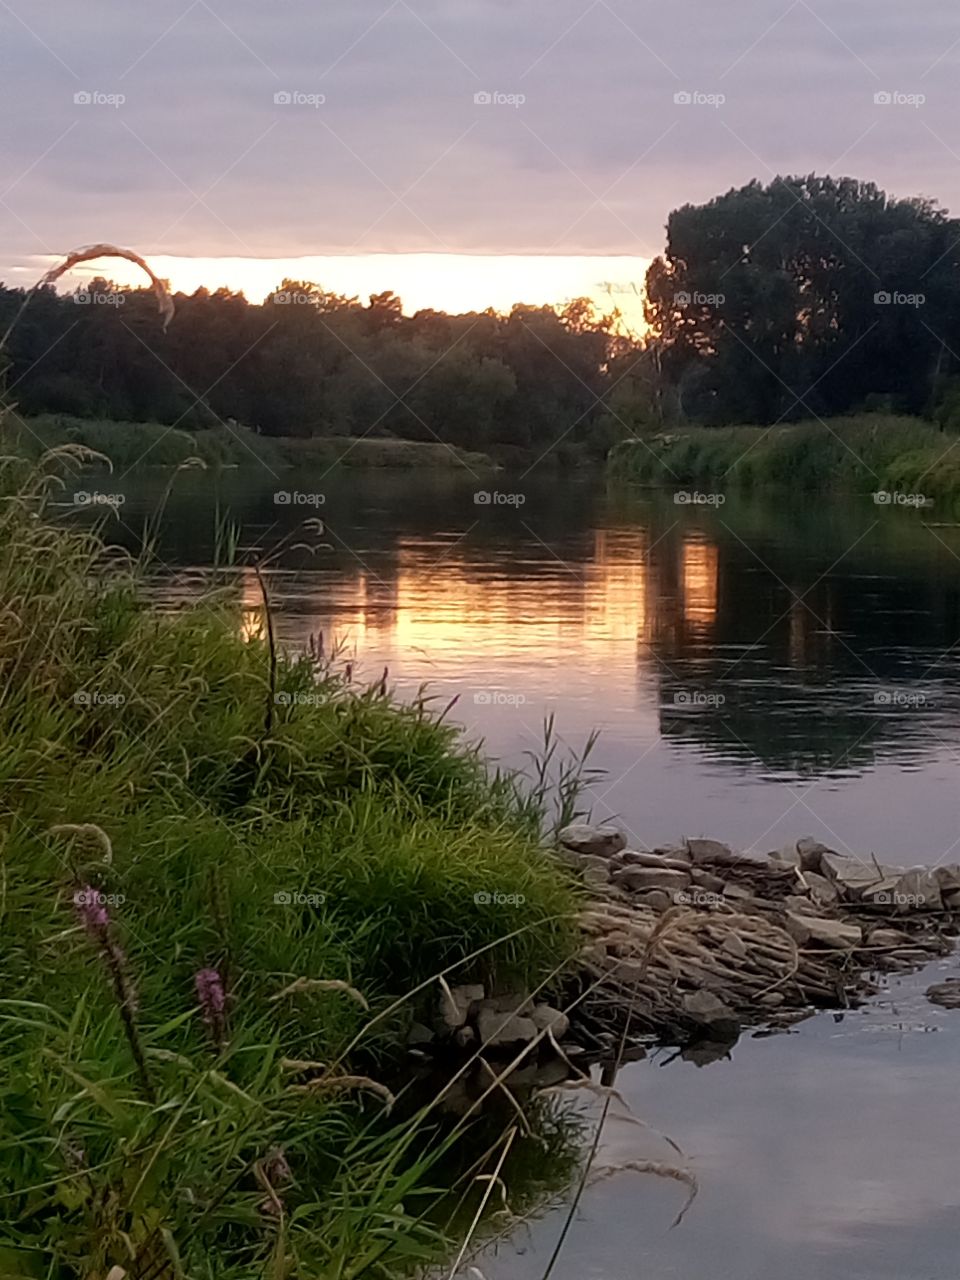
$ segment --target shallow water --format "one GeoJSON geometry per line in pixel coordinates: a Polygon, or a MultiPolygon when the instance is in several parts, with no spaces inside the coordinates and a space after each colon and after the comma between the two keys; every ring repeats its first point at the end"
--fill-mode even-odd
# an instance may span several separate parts
{"type": "MultiPolygon", "coordinates": [[[[169,501],[161,533],[157,594],[175,602],[199,589],[211,559],[217,505],[242,523],[242,542],[269,550],[311,516],[323,515],[326,546],[312,555],[288,548],[269,579],[280,635],[294,645],[319,631],[343,641],[357,679],[378,679],[385,665],[402,693],[424,683],[493,753],[514,764],[540,744],[543,717],[552,712],[565,741],[577,749],[595,726],[603,734],[591,763],[607,770],[588,795],[596,816],[619,821],[639,848],[699,833],[766,850],[808,833],[834,847],[899,863],[960,861],[960,532],[948,514],[874,505],[870,499],[732,498],[718,508],[677,504],[670,493],[609,491],[599,476],[536,482],[498,476],[499,492],[524,496],[523,504],[475,503],[473,477],[352,472],[183,478],[169,501]],[[323,496],[316,506],[275,503],[275,491],[323,496]]],[[[586,1194],[553,1280],[768,1280],[948,1280],[960,1275],[960,1012],[941,1011],[921,997],[924,986],[959,968],[954,958],[899,983],[862,1013],[817,1016],[788,1035],[740,1041],[729,1060],[705,1068],[661,1058],[625,1067],[618,1083],[637,1114],[682,1145],[702,1186],[681,1226],[668,1230],[686,1192],[676,1183],[624,1172],[586,1194]]],[[[478,1263],[489,1280],[534,1280],[542,1273],[561,1222],[555,1213],[478,1263]]],[[[668,1146],[636,1126],[611,1119],[600,1162],[674,1158],[668,1146]]],[[[117,532],[132,540],[167,479],[113,478],[108,488],[125,496],[117,532]]],[[[262,605],[255,577],[244,575],[245,626],[258,626],[262,605]]]]}

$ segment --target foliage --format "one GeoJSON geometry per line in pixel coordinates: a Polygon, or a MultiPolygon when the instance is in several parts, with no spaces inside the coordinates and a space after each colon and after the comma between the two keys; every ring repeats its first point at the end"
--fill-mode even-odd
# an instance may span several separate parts
{"type": "Polygon", "coordinates": [[[450,1147],[429,1107],[388,1125],[380,1097],[348,1092],[342,1076],[390,1070],[391,1050],[419,1002],[436,996],[435,974],[536,986],[562,967],[572,948],[570,889],[539,847],[541,813],[513,777],[494,775],[424,699],[400,706],[383,685],[358,689],[317,652],[297,659],[275,653],[249,618],[242,637],[230,573],[212,596],[180,613],[160,614],[140,601],[137,568],[93,535],[48,524],[43,506],[53,484],[49,458],[27,476],[24,463],[7,460],[0,470],[0,688],[0,1275],[90,1280],[120,1266],[131,1279],[388,1276],[433,1258],[444,1241],[428,1212],[438,1198],[436,1162],[450,1147]],[[496,909],[474,899],[491,891],[524,895],[523,911],[496,909]]]}

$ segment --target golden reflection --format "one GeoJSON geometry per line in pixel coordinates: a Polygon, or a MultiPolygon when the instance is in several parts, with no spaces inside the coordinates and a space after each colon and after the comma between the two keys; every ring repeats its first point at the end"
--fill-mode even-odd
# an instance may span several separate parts
{"type": "Polygon", "coordinates": [[[681,553],[682,608],[685,622],[694,627],[705,627],[713,625],[716,621],[718,596],[718,549],[716,545],[705,541],[700,535],[693,535],[684,540],[681,553]]]}

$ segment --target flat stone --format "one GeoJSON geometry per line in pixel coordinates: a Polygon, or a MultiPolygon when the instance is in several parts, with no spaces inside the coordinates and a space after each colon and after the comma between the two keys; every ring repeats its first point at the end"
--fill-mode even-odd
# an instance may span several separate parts
{"type": "Polygon", "coordinates": [[[506,1047],[512,1045],[529,1043],[537,1036],[538,1028],[535,1022],[531,1018],[483,1007],[477,1016],[477,1030],[482,1046],[489,1048],[506,1047]]]}
{"type": "Polygon", "coordinates": [[[584,823],[574,823],[560,830],[558,837],[561,844],[577,853],[608,857],[625,849],[626,841],[622,833],[612,826],[595,826],[584,823]]]}
{"type": "Polygon", "coordinates": [[[791,842],[769,855],[772,861],[784,863],[785,865],[799,869],[801,868],[801,858],[795,842],[791,842]]]}
{"type": "Polygon", "coordinates": [[[858,899],[868,890],[877,886],[882,882],[900,873],[902,868],[879,867],[870,862],[846,857],[829,851],[821,857],[821,872],[825,877],[836,885],[844,897],[858,899]]]}
{"type": "Polygon", "coordinates": [[[613,883],[632,890],[661,889],[671,892],[687,888],[690,883],[690,873],[669,869],[638,866],[628,866],[615,871],[612,876],[613,883]]]}
{"type": "Polygon", "coordinates": [[[550,1029],[554,1037],[559,1041],[568,1032],[570,1025],[570,1019],[563,1012],[544,1003],[535,1005],[529,1017],[539,1031],[550,1029]]]}
{"type": "Polygon", "coordinates": [[[699,868],[693,868],[691,874],[693,883],[700,888],[713,893],[722,894],[726,886],[726,882],[718,876],[699,868]]]}
{"type": "Polygon", "coordinates": [[[942,892],[942,896],[945,907],[953,911],[960,910],[960,890],[949,892],[942,892]]]}
{"type": "Polygon", "coordinates": [[[654,889],[642,891],[636,894],[637,899],[652,910],[659,912],[664,912],[674,905],[674,898],[667,890],[654,889]]]}
{"type": "Polygon", "coordinates": [[[942,983],[934,985],[927,989],[926,994],[927,999],[936,1004],[948,1009],[960,1009],[960,979],[949,979],[942,983]]]}
{"type": "Polygon", "coordinates": [[[800,915],[818,917],[819,913],[819,908],[808,898],[797,895],[789,895],[784,899],[784,904],[788,910],[800,915]]]}
{"type": "Polygon", "coordinates": [[[740,960],[746,960],[748,956],[748,949],[742,938],[735,934],[728,934],[721,945],[720,950],[724,953],[740,960]]]}
{"type": "Polygon", "coordinates": [[[695,864],[706,863],[710,864],[729,865],[733,863],[742,861],[742,855],[734,853],[730,846],[715,840],[703,838],[695,838],[686,840],[686,848],[695,864]]]}
{"type": "Polygon", "coordinates": [[[846,923],[842,921],[786,912],[786,929],[801,947],[811,941],[825,947],[837,949],[852,949],[862,944],[862,931],[859,926],[846,923]]]}
{"type": "Polygon", "coordinates": [[[894,891],[894,905],[901,910],[941,910],[943,906],[940,883],[935,872],[925,868],[915,868],[906,872],[899,880],[894,891]]]}
{"type": "Polygon", "coordinates": [[[663,869],[678,870],[690,874],[689,860],[670,857],[661,852],[646,852],[624,849],[610,860],[622,866],[639,866],[663,869]]]}
{"type": "Polygon", "coordinates": [[[702,990],[687,994],[683,999],[682,1007],[685,1014],[699,1025],[710,1031],[715,1038],[722,1040],[735,1039],[740,1033],[740,1020],[729,1006],[710,992],[702,990]]]}
{"type": "Polygon", "coordinates": [[[896,948],[910,943],[910,937],[897,929],[878,928],[871,931],[868,937],[868,945],[872,947],[891,948],[896,948]]]}
{"type": "Polygon", "coordinates": [[[410,1027],[406,1039],[407,1045],[411,1047],[422,1046],[433,1042],[435,1038],[433,1031],[423,1024],[418,1022],[413,1022],[410,1027]]]}

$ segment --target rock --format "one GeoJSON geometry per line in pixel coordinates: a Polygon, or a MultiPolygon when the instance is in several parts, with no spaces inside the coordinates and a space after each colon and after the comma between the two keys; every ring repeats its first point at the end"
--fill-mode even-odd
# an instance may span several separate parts
{"type": "Polygon", "coordinates": [[[960,893],[960,865],[953,864],[935,868],[934,874],[939,884],[943,898],[952,893],[960,893]]]}
{"type": "Polygon", "coordinates": [[[893,902],[898,909],[939,910],[943,907],[940,885],[936,872],[926,868],[915,868],[906,872],[897,883],[894,893],[893,902]]]}
{"type": "Polygon", "coordinates": [[[719,877],[700,868],[693,868],[691,874],[693,883],[700,888],[708,892],[722,894],[727,884],[719,877]]]}
{"type": "Polygon", "coordinates": [[[484,1000],[484,987],[479,984],[465,984],[451,988],[449,993],[441,991],[439,1006],[440,1018],[444,1027],[449,1031],[465,1025],[472,1002],[484,1000]]]}
{"type": "Polygon", "coordinates": [[[782,848],[770,854],[770,859],[775,862],[780,862],[792,867],[799,869],[801,868],[801,858],[795,842],[790,842],[782,848]]]}
{"type": "Polygon", "coordinates": [[[834,905],[839,899],[839,892],[835,884],[816,872],[806,872],[804,878],[813,901],[821,905],[834,905]]]}
{"type": "Polygon", "coordinates": [[[942,983],[934,985],[927,989],[926,994],[927,999],[936,1004],[948,1009],[960,1009],[960,979],[949,979],[942,983]]]}
{"type": "Polygon", "coordinates": [[[585,886],[592,888],[605,888],[610,882],[610,875],[609,870],[605,867],[601,868],[592,866],[584,869],[582,873],[582,880],[585,886]]]}
{"type": "Polygon", "coordinates": [[[803,837],[797,840],[795,847],[801,870],[822,873],[822,860],[824,855],[833,854],[833,851],[816,839],[809,837],[803,837]]]}
{"type": "Polygon", "coordinates": [[[741,855],[735,854],[733,850],[727,845],[711,839],[696,838],[686,840],[686,848],[694,864],[711,864],[728,865],[742,860],[741,855]]]}
{"type": "Polygon", "coordinates": [[[956,911],[960,910],[960,890],[942,893],[943,901],[946,908],[952,911],[956,911]]]}
{"type": "Polygon", "coordinates": [[[637,893],[638,900],[651,909],[658,912],[664,912],[674,905],[674,897],[665,890],[654,889],[637,893]]]}
{"type": "Polygon", "coordinates": [[[682,1002],[683,1012],[692,1020],[711,1033],[712,1038],[719,1040],[729,1040],[736,1039],[740,1032],[740,1022],[737,1016],[725,1003],[708,991],[700,990],[685,996],[682,1002]]]}
{"type": "Polygon", "coordinates": [[[528,1043],[536,1037],[539,1029],[531,1018],[482,1006],[477,1018],[477,1030],[482,1045],[487,1048],[498,1048],[528,1043]]]}
{"type": "Polygon", "coordinates": [[[410,1027],[406,1039],[406,1043],[408,1047],[420,1047],[432,1043],[435,1038],[433,1031],[423,1024],[418,1022],[413,1022],[410,1027]]]}
{"type": "Polygon", "coordinates": [[[628,866],[615,871],[612,876],[613,883],[635,891],[647,889],[662,889],[672,893],[687,888],[691,882],[689,873],[669,869],[637,866],[628,866]]]}
{"type": "Polygon", "coordinates": [[[608,857],[625,849],[626,841],[622,833],[612,826],[594,826],[583,823],[574,823],[562,829],[558,837],[561,844],[577,853],[608,857]]]}
{"type": "Polygon", "coordinates": [[[882,882],[898,874],[903,869],[883,867],[828,851],[821,856],[821,874],[836,885],[842,897],[853,900],[857,900],[864,896],[865,892],[878,887],[882,882]]]}
{"type": "Polygon", "coordinates": [[[789,895],[784,899],[784,904],[788,910],[800,915],[818,917],[819,908],[807,898],[796,895],[789,895]]]}
{"type": "Polygon", "coordinates": [[[746,960],[748,955],[748,950],[746,945],[740,936],[736,934],[728,934],[721,945],[720,951],[740,960],[746,960]]]}
{"type": "Polygon", "coordinates": [[[457,1029],[454,1035],[454,1041],[458,1047],[465,1049],[473,1046],[477,1042],[478,1036],[476,1029],[468,1024],[457,1029]]]}
{"type": "Polygon", "coordinates": [[[757,997],[757,1002],[766,1007],[777,1007],[783,1004],[785,998],[783,994],[779,992],[768,992],[757,997]]]}
{"type": "Polygon", "coordinates": [[[886,928],[876,928],[869,933],[867,942],[870,947],[887,948],[895,948],[911,942],[909,936],[898,930],[886,928]]]}
{"type": "Polygon", "coordinates": [[[688,859],[670,857],[660,851],[650,852],[643,852],[624,849],[610,860],[622,866],[631,865],[676,870],[690,874],[690,863],[688,859]]]}
{"type": "Polygon", "coordinates": [[[837,949],[852,949],[862,944],[862,931],[859,926],[832,919],[803,915],[787,911],[786,916],[786,929],[800,946],[813,942],[825,947],[837,949]]]}
{"type": "Polygon", "coordinates": [[[560,1040],[569,1031],[570,1021],[566,1014],[544,1003],[536,1005],[530,1014],[530,1018],[540,1032],[549,1027],[555,1039],[560,1040]]]}

